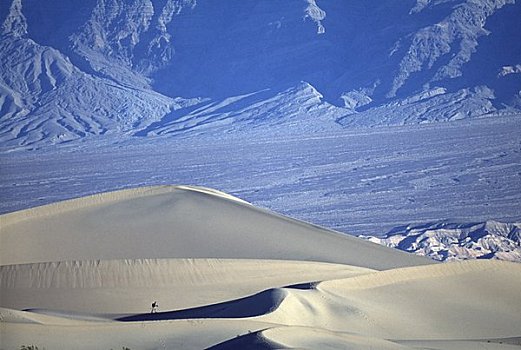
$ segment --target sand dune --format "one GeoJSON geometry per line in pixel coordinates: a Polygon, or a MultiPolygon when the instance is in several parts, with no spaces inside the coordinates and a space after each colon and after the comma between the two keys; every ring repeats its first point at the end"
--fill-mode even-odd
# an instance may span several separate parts
{"type": "Polygon", "coordinates": [[[321,349],[325,343],[333,349],[360,348],[390,350],[393,349],[407,349],[408,347],[382,339],[346,333],[333,332],[318,328],[296,327],[278,327],[266,330],[262,332],[263,336],[272,342],[280,345],[285,348],[294,348],[321,349]],[[302,334],[307,334],[307,337],[302,337],[302,334]]]}
{"type": "Polygon", "coordinates": [[[55,262],[0,266],[0,294],[2,298],[2,306],[17,309],[37,308],[85,313],[138,313],[149,312],[151,301],[158,300],[161,310],[173,310],[197,307],[239,298],[272,288],[280,287],[310,281],[348,277],[374,272],[374,270],[337,264],[274,260],[200,259],[146,259],[128,260],[55,262]]]}
{"type": "Polygon", "coordinates": [[[251,349],[264,350],[289,348],[294,349],[327,349],[346,349],[380,349],[385,350],[412,349],[403,345],[380,339],[344,333],[333,332],[321,329],[302,327],[289,327],[274,327],[266,330],[244,335],[216,345],[209,349],[214,350],[251,349]],[[302,334],[306,334],[305,338],[302,334]]]}
{"type": "Polygon", "coordinates": [[[292,291],[284,300],[276,311],[259,319],[279,324],[304,326],[327,329],[342,332],[353,332],[388,339],[458,339],[463,340],[519,336],[521,320],[521,287],[519,283],[521,276],[521,265],[514,263],[486,261],[469,261],[465,262],[389,270],[357,277],[321,282],[316,289],[304,291],[292,291]]]}
{"type": "Polygon", "coordinates": [[[108,193],[17,212],[0,216],[0,241],[2,248],[0,265],[72,260],[98,260],[154,258],[235,258],[296,260],[338,263],[380,269],[433,263],[432,260],[401,252],[285,217],[254,207],[239,200],[212,190],[194,187],[164,186],[108,193]]]}
{"type": "Polygon", "coordinates": [[[154,187],[92,196],[0,216],[0,349],[19,349],[23,344],[48,349],[213,349],[475,349],[508,350],[521,347],[521,264],[493,261],[474,261],[440,264],[274,214],[217,191],[190,187],[154,187]],[[158,313],[150,313],[150,303],[157,300],[160,306],[158,313]]]}

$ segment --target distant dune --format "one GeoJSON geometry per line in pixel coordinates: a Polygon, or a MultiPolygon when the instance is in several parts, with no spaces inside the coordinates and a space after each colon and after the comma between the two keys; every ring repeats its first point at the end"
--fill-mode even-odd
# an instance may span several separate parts
{"type": "Polygon", "coordinates": [[[19,349],[23,345],[34,345],[41,349],[194,349],[275,349],[288,348],[311,349],[516,349],[521,342],[521,264],[482,260],[443,264],[262,210],[224,193],[204,188],[183,186],[161,186],[107,193],[53,204],[0,216],[0,349],[19,349]],[[158,301],[159,308],[153,311],[150,304],[158,301]]]}

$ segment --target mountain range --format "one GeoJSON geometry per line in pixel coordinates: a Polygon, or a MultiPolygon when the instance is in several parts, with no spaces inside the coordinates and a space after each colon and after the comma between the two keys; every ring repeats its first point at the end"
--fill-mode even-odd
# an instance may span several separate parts
{"type": "Polygon", "coordinates": [[[345,128],[411,124],[520,113],[521,105],[521,44],[519,40],[521,5],[513,0],[433,0],[339,1],[291,0],[282,2],[249,0],[234,0],[223,3],[205,0],[76,0],[66,1],[9,0],[0,3],[0,143],[6,147],[38,147],[105,135],[120,137],[215,135],[284,132],[341,130],[345,128]]]}
{"type": "Polygon", "coordinates": [[[432,223],[421,225],[408,225],[395,228],[381,237],[371,236],[359,236],[372,242],[399,249],[441,261],[446,261],[472,259],[495,259],[521,262],[521,223],[503,223],[490,220],[482,223],[459,224],[444,222],[432,223]]]}

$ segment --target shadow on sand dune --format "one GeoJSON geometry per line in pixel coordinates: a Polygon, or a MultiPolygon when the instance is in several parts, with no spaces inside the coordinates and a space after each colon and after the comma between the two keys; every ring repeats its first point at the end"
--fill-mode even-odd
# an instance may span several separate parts
{"type": "Polygon", "coordinates": [[[316,289],[316,287],[319,282],[318,281],[316,282],[308,282],[290,285],[283,288],[297,289],[302,290],[309,290],[316,289]]]}
{"type": "Polygon", "coordinates": [[[281,347],[265,339],[262,335],[262,331],[258,331],[238,336],[237,337],[223,342],[210,347],[205,350],[229,350],[240,349],[263,350],[269,350],[280,349],[281,347]]]}
{"type": "Polygon", "coordinates": [[[115,320],[123,322],[149,321],[158,320],[192,319],[211,318],[243,318],[259,316],[269,313],[276,309],[284,299],[286,292],[282,289],[270,289],[265,291],[246,297],[230,301],[204,306],[182,310],[152,313],[129,315],[115,318],[115,320]]]}

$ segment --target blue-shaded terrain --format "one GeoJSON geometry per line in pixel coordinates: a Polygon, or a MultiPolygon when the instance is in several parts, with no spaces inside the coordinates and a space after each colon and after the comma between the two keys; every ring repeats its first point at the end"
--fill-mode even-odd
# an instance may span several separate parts
{"type": "MultiPolygon", "coordinates": [[[[521,2],[512,0],[283,0],[232,0],[224,2],[205,0],[74,0],[68,1],[8,0],[0,2],[0,209],[2,213],[98,192],[154,184],[191,184],[217,188],[275,211],[354,235],[392,235],[398,228],[429,223],[462,225],[498,220],[508,225],[521,221],[521,40],[521,2]]],[[[401,248],[417,244],[414,237],[406,237],[401,248]]]]}

